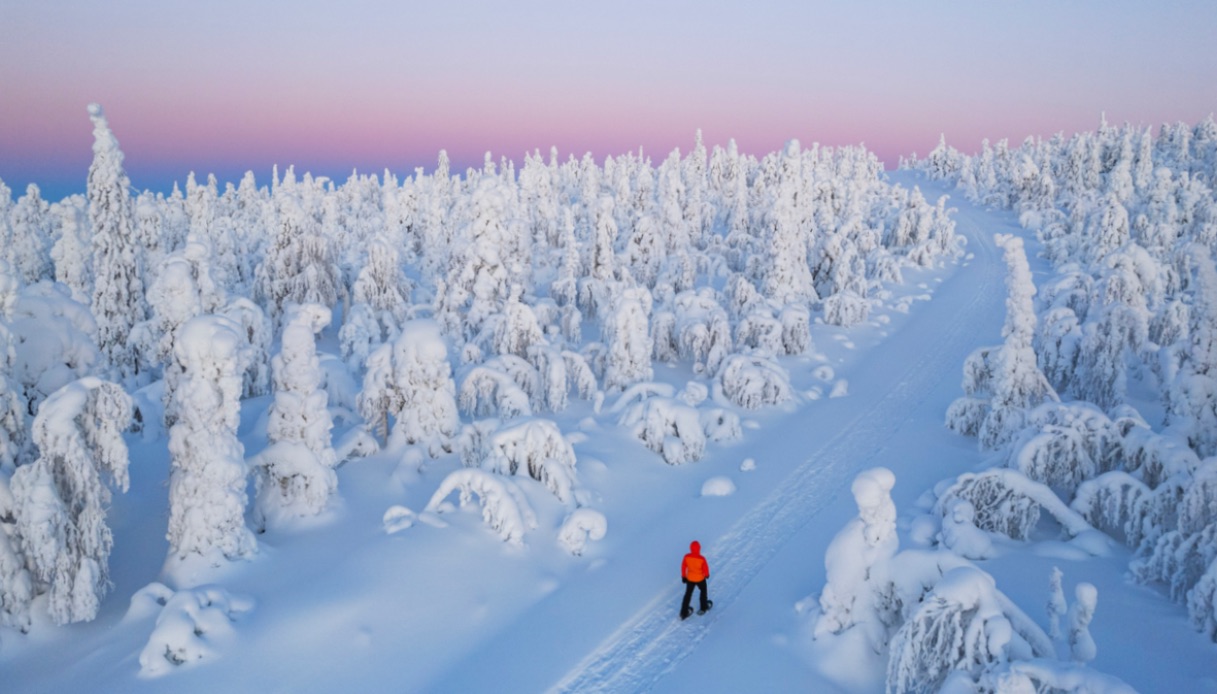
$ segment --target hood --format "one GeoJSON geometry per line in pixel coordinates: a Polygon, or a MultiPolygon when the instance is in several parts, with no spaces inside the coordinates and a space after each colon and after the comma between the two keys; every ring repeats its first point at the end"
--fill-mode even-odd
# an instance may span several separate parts
{"type": "Polygon", "coordinates": [[[701,547],[700,543],[697,541],[693,541],[690,545],[690,553],[694,555],[700,555],[700,551],[701,547]]]}

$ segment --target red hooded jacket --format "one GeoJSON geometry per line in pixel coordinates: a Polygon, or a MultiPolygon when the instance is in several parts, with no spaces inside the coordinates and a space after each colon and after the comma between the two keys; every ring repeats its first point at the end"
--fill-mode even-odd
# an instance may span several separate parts
{"type": "Polygon", "coordinates": [[[696,541],[692,541],[690,547],[690,553],[686,554],[682,562],[681,572],[682,578],[693,583],[701,582],[709,577],[710,573],[707,561],[700,553],[700,543],[696,541]]]}

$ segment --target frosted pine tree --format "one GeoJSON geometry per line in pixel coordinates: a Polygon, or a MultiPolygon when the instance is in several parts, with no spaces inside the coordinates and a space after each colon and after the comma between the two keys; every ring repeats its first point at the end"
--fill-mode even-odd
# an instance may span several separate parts
{"type": "Polygon", "coordinates": [[[1006,342],[992,357],[992,395],[987,413],[978,432],[981,445],[985,450],[992,450],[1007,442],[1023,425],[1026,411],[1044,402],[1060,400],[1038,366],[1032,344],[1036,322],[1033,300],[1035,289],[1021,239],[1015,237],[999,235],[998,242],[1003,248],[1008,269],[1007,282],[1008,295],[1006,303],[1007,313],[1003,333],[1006,342]]]}
{"type": "Polygon", "coordinates": [[[129,189],[130,184],[122,165],[123,155],[100,106],[90,103],[88,110],[94,126],[94,156],[88,175],[89,218],[92,230],[93,276],[95,280],[92,297],[92,310],[98,326],[98,344],[110,366],[122,381],[135,383],[139,376],[139,365],[134,344],[130,342],[132,328],[146,317],[147,310],[144,295],[143,254],[136,244],[137,234],[129,189]]]}
{"type": "Polygon", "coordinates": [[[333,471],[338,461],[331,443],[332,420],[327,405],[327,393],[322,387],[323,378],[314,338],[331,320],[330,309],[316,304],[292,305],[286,312],[281,351],[272,361],[275,398],[270,408],[267,429],[269,447],[253,459],[259,473],[257,479],[257,516],[272,521],[281,516],[316,515],[323,510],[337,487],[337,478],[333,471]]]}
{"type": "Polygon", "coordinates": [[[612,311],[605,321],[604,330],[609,352],[604,376],[605,390],[618,391],[641,381],[651,380],[653,373],[651,363],[651,342],[648,331],[648,320],[652,299],[650,293],[643,288],[625,289],[614,303],[612,311]]]}
{"type": "Polygon", "coordinates": [[[807,233],[802,224],[799,196],[802,183],[802,162],[798,140],[788,143],[780,158],[777,181],[764,222],[765,248],[765,267],[763,277],[763,294],[779,304],[798,304],[818,300],[808,262],[808,244],[807,233]]]}
{"type": "Polygon", "coordinates": [[[487,319],[501,310],[510,286],[510,276],[503,257],[508,234],[505,217],[507,209],[506,193],[497,179],[482,178],[471,196],[472,216],[465,229],[461,244],[456,247],[441,293],[437,298],[435,313],[448,334],[469,340],[476,336],[487,319]]]}
{"type": "Polygon", "coordinates": [[[876,468],[859,473],[850,487],[858,509],[858,516],[849,522],[833,539],[825,555],[826,584],[819,598],[820,615],[814,629],[817,637],[839,633],[856,626],[860,628],[872,646],[881,648],[887,639],[886,629],[877,615],[877,594],[885,569],[885,564],[895,556],[899,541],[896,532],[896,508],[889,494],[896,481],[892,472],[884,468],[876,468]]]}
{"type": "Polygon", "coordinates": [[[217,316],[200,316],[190,320],[179,329],[174,349],[175,358],[182,368],[183,376],[175,396],[178,420],[169,431],[169,448],[172,464],[169,486],[169,521],[168,536],[171,557],[185,559],[192,555],[200,555],[212,562],[249,556],[256,552],[256,541],[245,523],[247,472],[243,446],[237,436],[243,373],[248,356],[247,342],[239,333],[240,327],[230,320],[217,316]]]}
{"type": "Polygon", "coordinates": [[[55,265],[55,281],[60,282],[71,290],[73,300],[88,304],[92,295],[92,244],[90,240],[89,219],[84,196],[75,195],[57,203],[52,210],[61,233],[51,250],[51,260],[55,265]]]}
{"type": "Polygon", "coordinates": [[[393,447],[417,443],[426,443],[433,456],[450,447],[450,440],[457,432],[459,424],[455,385],[445,343],[437,323],[430,320],[416,320],[406,323],[400,336],[392,343],[381,346],[369,356],[362,390],[358,399],[358,406],[368,428],[384,435],[388,430],[388,446],[393,447]],[[388,425],[391,417],[393,421],[391,431],[388,425]]]}
{"type": "Polygon", "coordinates": [[[1191,313],[1190,343],[1187,348],[1187,360],[1174,379],[1167,394],[1168,414],[1172,423],[1176,423],[1185,428],[1189,443],[1201,457],[1217,455],[1217,273],[1212,256],[1197,245],[1193,253],[1196,276],[1195,298],[1191,313]]]}
{"type": "Polygon", "coordinates": [[[281,189],[275,200],[277,215],[277,229],[266,254],[256,270],[256,285],[273,323],[278,324],[288,303],[315,303],[333,307],[339,298],[340,277],[331,240],[323,234],[319,222],[303,201],[281,189]]]}
{"type": "Polygon", "coordinates": [[[411,292],[409,280],[402,273],[399,254],[396,247],[383,237],[375,237],[368,246],[366,259],[355,280],[352,293],[353,305],[344,317],[344,324],[338,333],[342,352],[353,367],[361,367],[369,353],[378,346],[396,338],[407,317],[411,292]]]}
{"type": "Polygon", "coordinates": [[[49,216],[49,205],[42,199],[38,185],[30,184],[25,195],[18,200],[12,211],[11,218],[12,239],[6,239],[3,250],[5,257],[19,273],[24,283],[29,284],[54,276],[48,245],[51,234],[51,220],[49,216]]]}
{"type": "Polygon", "coordinates": [[[128,451],[121,435],[131,421],[132,405],[130,397],[116,384],[89,377],[74,382],[60,389],[42,403],[31,431],[40,456],[32,463],[18,468],[11,481],[18,532],[26,559],[35,580],[37,591],[48,595],[47,610],[57,624],[91,620],[96,616],[102,597],[110,590],[108,560],[114,540],[104,518],[111,494],[101,475],[107,474],[114,486],[125,492],[128,486],[128,451]]]}

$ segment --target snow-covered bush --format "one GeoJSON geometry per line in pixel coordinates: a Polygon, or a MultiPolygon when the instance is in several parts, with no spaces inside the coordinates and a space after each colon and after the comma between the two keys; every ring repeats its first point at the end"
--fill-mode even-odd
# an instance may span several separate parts
{"type": "Polygon", "coordinates": [[[994,468],[980,473],[965,473],[936,493],[935,513],[945,517],[952,509],[956,499],[970,503],[975,515],[972,521],[978,529],[1025,541],[1038,523],[1041,511],[1046,511],[1062,526],[1062,530],[1070,536],[1075,536],[1092,528],[1081,515],[1067,507],[1051,489],[1011,469],[994,468]]]}
{"type": "Polygon", "coordinates": [[[527,501],[510,479],[480,469],[466,468],[450,473],[444,480],[427,505],[425,512],[441,513],[443,503],[453,492],[459,493],[459,502],[462,507],[471,502],[474,496],[478,497],[484,522],[499,534],[503,540],[512,544],[522,544],[525,531],[536,527],[536,518],[527,501]]]}
{"type": "Polygon", "coordinates": [[[629,407],[619,419],[619,424],[629,429],[631,433],[653,451],[659,453],[668,464],[677,465],[700,460],[704,453],[706,436],[702,427],[698,410],[673,399],[664,397],[653,397],[629,407]]]}
{"type": "Polygon", "coordinates": [[[1127,541],[1138,534],[1134,526],[1140,519],[1138,512],[1147,502],[1152,493],[1149,487],[1136,478],[1122,471],[1111,471],[1082,483],[1079,487],[1070,505],[1092,525],[1121,541],[1127,541]]]}
{"type": "Polygon", "coordinates": [[[108,562],[113,543],[112,534],[104,518],[111,495],[101,476],[105,473],[116,487],[125,492],[128,486],[128,450],[122,436],[131,419],[131,398],[117,385],[94,378],[84,378],[57,391],[43,403],[33,426],[33,440],[39,451],[37,460],[14,471],[11,482],[12,497],[22,552],[34,578],[36,591],[48,594],[47,610],[57,624],[91,620],[96,616],[101,600],[110,588],[108,562]]]}
{"type": "Polygon", "coordinates": [[[471,437],[469,445],[476,450],[461,453],[466,461],[474,461],[482,468],[503,475],[524,474],[542,483],[563,503],[570,503],[574,498],[576,456],[570,444],[563,436],[556,423],[543,419],[530,419],[503,427],[492,433],[471,437]]]}
{"type": "Polygon", "coordinates": [[[588,541],[598,541],[604,538],[607,532],[607,520],[601,512],[586,508],[580,508],[573,511],[566,519],[559,530],[558,539],[559,545],[575,556],[582,556],[588,541]]]}
{"type": "Polygon", "coordinates": [[[733,403],[747,409],[757,409],[763,406],[783,403],[793,398],[793,392],[786,370],[774,360],[760,353],[752,354],[733,354],[725,359],[718,373],[717,379],[724,395],[733,403]]]}
{"type": "Polygon", "coordinates": [[[986,676],[1013,661],[1053,656],[1054,651],[1051,641],[1033,622],[998,591],[993,578],[975,567],[960,567],[946,571],[892,637],[887,679],[887,691],[899,694],[907,692],[937,692],[950,685],[973,687],[986,676]]]}
{"type": "MultiPolygon", "coordinates": [[[[532,399],[529,394],[512,376],[505,361],[500,356],[491,364],[473,367],[465,376],[460,386],[458,402],[462,411],[471,416],[480,417],[495,416],[507,419],[532,415],[532,399]]],[[[529,376],[528,380],[533,389],[538,387],[539,375],[529,366],[526,370],[517,372],[529,376]]]]}

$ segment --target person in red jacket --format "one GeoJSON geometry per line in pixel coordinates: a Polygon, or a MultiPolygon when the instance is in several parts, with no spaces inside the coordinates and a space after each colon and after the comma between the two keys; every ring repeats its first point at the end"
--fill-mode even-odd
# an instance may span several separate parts
{"type": "Polygon", "coordinates": [[[692,612],[690,603],[693,591],[696,586],[699,590],[700,605],[699,614],[705,613],[713,604],[707,597],[707,586],[706,582],[710,574],[708,563],[700,552],[701,546],[697,540],[690,543],[690,552],[684,556],[681,567],[681,576],[685,586],[685,590],[680,613],[681,619],[687,618],[692,612]]]}

